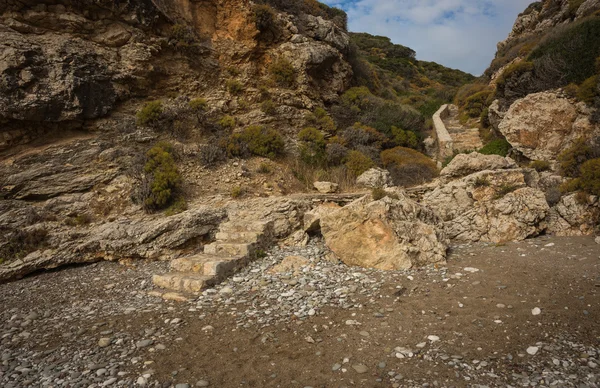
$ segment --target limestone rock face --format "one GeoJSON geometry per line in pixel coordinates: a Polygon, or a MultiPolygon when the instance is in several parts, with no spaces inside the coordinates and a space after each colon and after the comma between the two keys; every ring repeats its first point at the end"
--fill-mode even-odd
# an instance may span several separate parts
{"type": "Polygon", "coordinates": [[[435,263],[445,262],[447,243],[446,236],[442,229],[443,224],[437,215],[428,208],[409,199],[403,192],[397,190],[398,199],[387,197],[374,202],[370,194],[334,212],[326,215],[321,220],[321,230],[327,245],[345,264],[387,270],[405,269],[435,263]]]}
{"type": "Polygon", "coordinates": [[[303,33],[308,36],[316,40],[325,42],[344,52],[344,51],[348,50],[350,43],[350,39],[347,33],[344,32],[331,21],[322,18],[306,14],[308,15],[303,15],[303,33]]]}
{"type": "Polygon", "coordinates": [[[513,103],[498,126],[501,132],[512,146],[528,158],[534,160],[554,161],[559,153],[570,145],[578,138],[592,139],[600,134],[600,126],[590,123],[588,110],[583,103],[576,104],[554,91],[531,94],[513,103]]]}
{"type": "Polygon", "coordinates": [[[370,188],[382,188],[390,186],[393,186],[393,183],[390,172],[386,170],[381,168],[371,168],[359,176],[356,180],[356,184],[363,187],[370,188]]]}
{"type": "Polygon", "coordinates": [[[512,159],[503,157],[498,155],[485,155],[474,152],[467,154],[459,154],[441,171],[440,176],[447,179],[463,177],[479,171],[489,170],[508,169],[517,167],[517,165],[512,159]]]}
{"type": "Polygon", "coordinates": [[[430,193],[425,194],[422,202],[437,212],[444,221],[444,229],[448,237],[453,240],[466,242],[483,241],[499,242],[520,240],[539,234],[544,228],[542,222],[550,210],[542,191],[532,187],[527,187],[527,183],[530,179],[528,175],[533,172],[520,169],[510,169],[508,170],[488,170],[475,173],[454,181],[441,185],[430,193]]]}
{"type": "Polygon", "coordinates": [[[303,228],[305,232],[317,232],[320,228],[320,222],[322,217],[326,215],[334,212],[340,209],[340,206],[334,203],[325,203],[314,208],[304,213],[303,224],[303,228]]]}
{"type": "Polygon", "coordinates": [[[577,194],[571,194],[561,198],[559,203],[552,208],[545,222],[547,226],[547,232],[560,236],[576,236],[593,234],[594,230],[600,219],[600,205],[596,196],[585,196],[585,201],[579,200],[577,194]]]}

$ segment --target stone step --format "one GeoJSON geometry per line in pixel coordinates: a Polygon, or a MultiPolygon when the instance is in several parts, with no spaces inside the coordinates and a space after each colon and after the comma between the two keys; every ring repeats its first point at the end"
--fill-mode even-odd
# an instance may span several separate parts
{"type": "Polygon", "coordinates": [[[205,288],[212,286],[215,282],[215,277],[196,273],[184,272],[172,272],[162,275],[153,275],[153,283],[157,286],[166,289],[195,293],[199,292],[205,288]]]}
{"type": "Polygon", "coordinates": [[[235,256],[229,257],[204,254],[176,259],[171,262],[171,270],[175,272],[186,272],[197,273],[209,276],[213,276],[222,279],[232,273],[240,266],[244,264],[247,259],[243,256],[235,256]]]}
{"type": "Polygon", "coordinates": [[[243,256],[248,256],[254,253],[257,247],[257,244],[251,243],[235,243],[219,242],[215,242],[204,246],[204,253],[209,254],[216,255],[243,256]]]}
{"type": "Polygon", "coordinates": [[[251,221],[247,222],[235,221],[230,221],[220,225],[219,230],[221,232],[229,233],[246,232],[255,232],[261,234],[271,233],[273,226],[273,221],[251,221]]]}
{"type": "Polygon", "coordinates": [[[258,232],[252,231],[229,232],[220,231],[216,233],[215,237],[217,241],[226,242],[254,243],[258,243],[264,235],[258,232]]]}

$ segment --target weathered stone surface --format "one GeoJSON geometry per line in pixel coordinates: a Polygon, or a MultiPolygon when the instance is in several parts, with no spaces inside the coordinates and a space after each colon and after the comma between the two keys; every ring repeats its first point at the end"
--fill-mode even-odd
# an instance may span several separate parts
{"type": "Polygon", "coordinates": [[[202,207],[186,211],[170,217],[159,215],[136,220],[124,218],[80,230],[76,233],[58,230],[49,230],[50,245],[42,250],[35,251],[23,258],[0,265],[0,281],[23,276],[31,272],[41,269],[55,268],[63,265],[95,261],[103,259],[113,260],[128,257],[160,259],[164,254],[168,255],[188,242],[193,241],[214,231],[225,215],[225,210],[202,207]]]}
{"type": "Polygon", "coordinates": [[[370,188],[383,188],[393,186],[393,183],[390,172],[386,170],[381,168],[371,168],[359,176],[356,180],[356,184],[363,187],[370,188]]]}
{"type": "Polygon", "coordinates": [[[272,267],[268,272],[275,273],[285,273],[287,272],[298,273],[302,268],[310,263],[308,259],[302,256],[287,256],[278,264],[272,267]]]}
{"type": "Polygon", "coordinates": [[[320,222],[322,217],[326,215],[336,211],[340,209],[340,206],[334,203],[324,203],[304,213],[303,222],[303,227],[304,231],[309,233],[318,231],[320,228],[320,222]]]}
{"type": "Polygon", "coordinates": [[[339,185],[335,183],[330,182],[318,181],[319,182],[314,182],[313,186],[321,193],[326,194],[334,193],[338,191],[338,189],[339,185]]]}
{"type": "Polygon", "coordinates": [[[498,155],[485,155],[474,152],[467,154],[459,154],[441,171],[440,176],[446,179],[463,177],[479,171],[489,170],[508,169],[517,167],[517,165],[512,159],[503,157],[498,155]]]}
{"type": "Polygon", "coordinates": [[[387,270],[402,269],[445,261],[447,245],[446,237],[442,229],[443,225],[439,217],[428,208],[409,199],[402,191],[397,190],[398,199],[387,197],[374,202],[370,194],[332,213],[325,215],[321,220],[321,230],[327,245],[345,264],[387,270]]]}
{"type": "Polygon", "coordinates": [[[568,147],[578,138],[592,139],[600,135],[600,126],[590,123],[589,116],[589,109],[582,103],[575,103],[555,91],[544,92],[531,94],[513,103],[498,126],[499,129],[513,147],[528,158],[534,160],[554,161],[559,153],[568,147]]]}
{"type": "Polygon", "coordinates": [[[332,21],[326,20],[321,17],[306,14],[302,16],[303,34],[304,34],[316,40],[325,42],[335,47],[344,53],[348,49],[350,42],[349,35],[335,25],[332,21]]]}
{"type": "Polygon", "coordinates": [[[422,202],[436,211],[444,221],[444,229],[449,238],[456,241],[486,241],[499,242],[520,240],[539,234],[544,228],[542,222],[549,212],[549,208],[543,191],[527,186],[529,170],[513,169],[511,170],[481,171],[442,185],[425,195],[422,202]]]}
{"type": "Polygon", "coordinates": [[[586,200],[582,202],[581,195],[575,194],[563,196],[558,203],[552,207],[548,216],[544,222],[548,233],[554,234],[560,236],[576,236],[593,234],[600,218],[600,205],[596,196],[582,196],[586,200]]]}

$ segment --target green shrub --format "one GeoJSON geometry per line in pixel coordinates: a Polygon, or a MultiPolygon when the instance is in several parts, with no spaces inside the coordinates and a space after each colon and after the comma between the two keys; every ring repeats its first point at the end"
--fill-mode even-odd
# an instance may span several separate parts
{"type": "Polygon", "coordinates": [[[357,177],[366,171],[375,166],[375,163],[369,157],[358,151],[354,150],[348,152],[346,159],[345,164],[350,173],[357,177]]]}
{"type": "Polygon", "coordinates": [[[566,194],[571,193],[577,191],[581,189],[581,185],[580,178],[574,178],[566,181],[562,183],[559,187],[559,189],[562,194],[566,194]]]}
{"type": "Polygon", "coordinates": [[[190,53],[194,51],[195,45],[197,41],[196,35],[191,27],[187,26],[183,24],[176,24],[171,27],[169,33],[170,43],[175,45],[176,51],[186,52],[190,53]]]}
{"type": "Polygon", "coordinates": [[[149,177],[149,189],[144,200],[144,207],[149,210],[157,210],[166,207],[171,201],[181,182],[181,177],[178,171],[172,154],[173,150],[172,145],[166,142],[159,142],[146,153],[147,160],[143,170],[149,177]]]}
{"type": "Polygon", "coordinates": [[[551,165],[549,162],[545,161],[535,160],[537,161],[531,161],[529,165],[529,167],[534,169],[538,172],[542,172],[547,171],[551,169],[551,165]]]}
{"type": "Polygon", "coordinates": [[[267,99],[261,103],[261,109],[265,114],[272,115],[276,112],[276,105],[271,99],[267,99]]]}
{"type": "Polygon", "coordinates": [[[326,147],[326,158],[328,165],[333,166],[337,166],[342,164],[346,158],[349,151],[347,147],[346,147],[341,144],[333,142],[334,143],[330,142],[326,147]]]}
{"type": "Polygon", "coordinates": [[[216,144],[209,143],[209,144],[202,145],[198,153],[200,162],[204,166],[211,166],[217,163],[226,159],[226,154],[223,148],[216,144]]]}
{"type": "Polygon", "coordinates": [[[233,79],[230,79],[226,81],[226,86],[229,93],[233,95],[237,95],[241,93],[243,90],[243,86],[241,82],[237,80],[233,79]]]}
{"type": "Polygon", "coordinates": [[[262,126],[251,126],[246,128],[241,132],[232,134],[229,139],[227,146],[228,153],[233,156],[245,157],[248,153],[269,158],[274,158],[279,155],[283,154],[285,144],[282,137],[276,130],[262,126]]]}
{"type": "Polygon", "coordinates": [[[207,110],[208,108],[208,104],[206,99],[202,98],[197,98],[190,100],[189,105],[188,103],[190,110],[191,108],[192,113],[196,115],[198,122],[200,122],[203,116],[207,110]]]}
{"type": "Polygon", "coordinates": [[[425,155],[413,149],[402,147],[397,147],[381,152],[381,160],[384,166],[390,173],[395,184],[399,186],[411,186],[417,184],[423,183],[432,179],[438,175],[438,171],[437,164],[431,159],[425,155]]]}
{"type": "Polygon", "coordinates": [[[570,0],[568,1],[569,5],[567,13],[567,17],[572,18],[576,16],[577,11],[580,7],[585,1],[586,0],[570,0]]]}
{"type": "Polygon", "coordinates": [[[509,151],[512,147],[509,142],[505,139],[495,139],[487,144],[482,148],[478,152],[485,155],[498,155],[506,157],[509,151]]]}
{"type": "Polygon", "coordinates": [[[271,6],[264,4],[257,4],[254,8],[255,24],[257,29],[262,32],[272,29],[275,25],[276,16],[275,12],[271,6]]]}
{"type": "Polygon", "coordinates": [[[136,114],[137,124],[141,126],[155,126],[159,121],[161,117],[163,110],[163,106],[161,100],[154,100],[146,103],[136,114]]]}
{"type": "Polygon", "coordinates": [[[463,107],[463,111],[471,118],[477,118],[481,116],[483,111],[491,104],[491,97],[493,97],[493,92],[490,90],[483,90],[483,91],[476,93],[472,95],[467,98],[463,107]]]}
{"type": "Polygon", "coordinates": [[[402,130],[402,129],[392,125],[391,130],[391,141],[394,146],[398,146],[412,148],[417,148],[419,144],[418,138],[414,132],[402,130]]]}
{"type": "Polygon", "coordinates": [[[337,129],[334,121],[329,115],[325,109],[318,107],[313,113],[309,114],[306,118],[308,122],[316,127],[321,130],[331,134],[335,133],[337,129]]]}
{"type": "Polygon", "coordinates": [[[557,157],[562,175],[574,178],[580,176],[580,166],[587,161],[598,156],[598,150],[592,148],[587,140],[582,138],[576,140],[572,146],[566,149],[557,157]]]}
{"type": "Polygon", "coordinates": [[[271,174],[273,170],[269,164],[263,162],[263,163],[260,164],[256,171],[261,174],[271,174]]]}
{"type": "Polygon", "coordinates": [[[224,115],[218,122],[218,125],[225,129],[227,129],[232,130],[236,125],[236,121],[234,117],[228,115],[224,115]]]}
{"type": "Polygon", "coordinates": [[[598,93],[598,86],[600,83],[600,75],[595,75],[585,80],[579,87],[577,91],[577,99],[584,102],[589,105],[591,105],[594,103],[594,99],[599,96],[598,93]]]}
{"type": "Polygon", "coordinates": [[[534,63],[529,61],[520,61],[512,64],[505,69],[502,73],[498,79],[496,83],[499,87],[504,85],[508,79],[516,78],[525,73],[530,72],[534,70],[534,63]]]}
{"type": "Polygon", "coordinates": [[[273,62],[269,67],[269,71],[273,80],[280,86],[285,87],[291,87],[295,84],[296,73],[294,68],[291,62],[287,59],[283,57],[280,57],[273,62]]]}
{"type": "Polygon", "coordinates": [[[235,186],[231,188],[230,193],[231,197],[235,199],[240,197],[244,194],[245,190],[240,186],[235,186]]]}
{"type": "Polygon", "coordinates": [[[490,186],[490,182],[488,181],[487,177],[482,177],[480,176],[479,178],[478,176],[474,182],[474,186],[475,188],[486,187],[490,186]]]}
{"type": "Polygon", "coordinates": [[[580,185],[581,189],[591,195],[600,196],[600,158],[596,158],[587,161],[581,165],[580,170],[580,185]]]}
{"type": "Polygon", "coordinates": [[[298,139],[301,143],[299,148],[301,160],[305,163],[314,166],[321,166],[325,164],[326,160],[326,145],[323,134],[317,129],[312,127],[308,127],[301,130],[298,135],[298,139]]]}

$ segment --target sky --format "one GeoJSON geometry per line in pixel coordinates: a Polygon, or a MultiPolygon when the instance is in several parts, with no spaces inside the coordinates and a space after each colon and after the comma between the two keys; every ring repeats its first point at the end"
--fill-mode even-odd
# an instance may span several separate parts
{"type": "Polygon", "coordinates": [[[416,51],[418,59],[436,62],[451,68],[456,68],[478,76],[488,67],[496,52],[496,44],[507,37],[518,14],[523,11],[534,0],[323,0],[329,5],[344,9],[348,14],[350,32],[366,32],[391,38],[392,42],[406,46],[416,51]]]}

